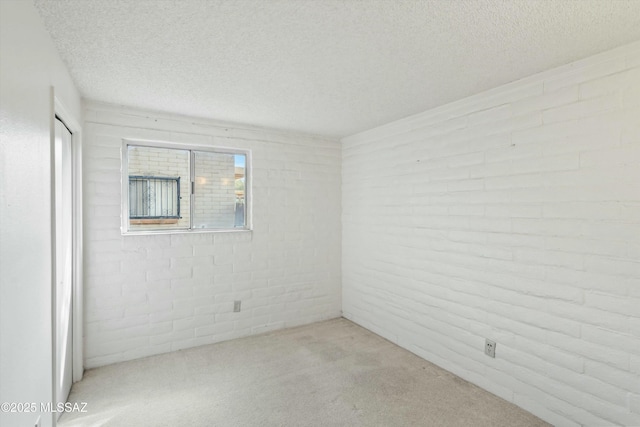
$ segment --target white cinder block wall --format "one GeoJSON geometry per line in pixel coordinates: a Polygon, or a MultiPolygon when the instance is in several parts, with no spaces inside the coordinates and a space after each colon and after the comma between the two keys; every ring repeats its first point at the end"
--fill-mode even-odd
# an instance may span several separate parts
{"type": "Polygon", "coordinates": [[[85,367],[92,367],[341,316],[340,191],[341,149],[338,141],[257,129],[236,129],[213,122],[128,109],[88,102],[85,111],[85,275],[85,367]],[[178,142],[248,149],[252,150],[253,182],[253,232],[147,235],[120,235],[121,199],[120,152],[123,138],[178,142]],[[242,300],[242,312],[233,313],[233,300],[242,300]]]}
{"type": "Polygon", "coordinates": [[[559,426],[640,425],[640,42],[347,138],[343,140],[343,315],[427,359],[559,426]],[[485,337],[498,342],[495,360],[482,354],[485,337]]]}

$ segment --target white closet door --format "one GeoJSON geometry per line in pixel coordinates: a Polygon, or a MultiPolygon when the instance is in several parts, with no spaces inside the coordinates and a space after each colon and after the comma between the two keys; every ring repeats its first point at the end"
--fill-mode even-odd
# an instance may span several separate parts
{"type": "Polygon", "coordinates": [[[57,358],[56,375],[57,402],[66,402],[72,385],[72,270],[73,266],[72,255],[73,221],[72,214],[72,168],[71,133],[61,121],[56,118],[55,127],[55,213],[56,221],[55,228],[56,250],[56,349],[57,358]]]}

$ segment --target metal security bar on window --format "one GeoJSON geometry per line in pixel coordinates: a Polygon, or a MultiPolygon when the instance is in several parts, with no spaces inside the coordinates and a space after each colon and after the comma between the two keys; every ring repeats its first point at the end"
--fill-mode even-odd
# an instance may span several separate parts
{"type": "Polygon", "coordinates": [[[180,219],[180,177],[175,178],[171,177],[143,176],[129,176],[129,219],[180,219]]]}

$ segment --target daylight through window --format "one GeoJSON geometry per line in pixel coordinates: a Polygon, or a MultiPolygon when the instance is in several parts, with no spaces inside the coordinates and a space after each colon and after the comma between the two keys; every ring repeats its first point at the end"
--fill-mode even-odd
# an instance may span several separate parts
{"type": "Polygon", "coordinates": [[[247,188],[248,152],[213,148],[212,149],[175,147],[162,145],[143,145],[125,141],[123,145],[123,183],[128,183],[122,188],[126,195],[123,199],[123,232],[193,230],[228,230],[249,229],[248,220],[248,193],[247,188]]]}

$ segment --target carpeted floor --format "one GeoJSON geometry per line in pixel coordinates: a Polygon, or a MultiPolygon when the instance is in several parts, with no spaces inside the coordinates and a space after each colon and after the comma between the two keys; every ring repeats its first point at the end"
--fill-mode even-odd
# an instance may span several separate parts
{"type": "Polygon", "coordinates": [[[63,427],[90,426],[345,426],[503,426],[508,427],[549,425],[529,413],[435,366],[345,319],[336,319],[310,325],[212,345],[175,352],[88,370],[83,380],[73,386],[69,402],[87,402],[86,413],[65,413],[58,424],[63,427]]]}

